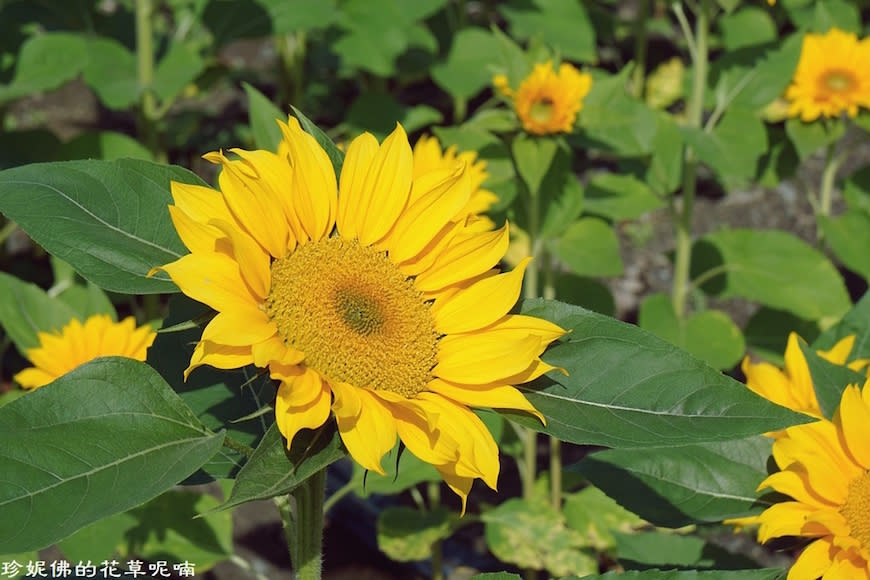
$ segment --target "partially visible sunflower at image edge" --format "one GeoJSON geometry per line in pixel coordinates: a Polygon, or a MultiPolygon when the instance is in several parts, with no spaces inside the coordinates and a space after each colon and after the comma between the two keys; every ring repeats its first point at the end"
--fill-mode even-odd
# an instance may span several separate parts
{"type": "Polygon", "coordinates": [[[58,332],[38,332],[39,346],[27,350],[24,354],[35,365],[21,371],[14,376],[14,380],[25,389],[33,389],[44,386],[84,364],[99,357],[108,356],[121,356],[145,362],[147,350],[155,339],[156,333],[150,326],[144,325],[137,328],[133,317],[128,317],[119,322],[114,322],[108,314],[97,314],[89,317],[83,322],[74,318],[58,332]]]}
{"type": "Polygon", "coordinates": [[[870,380],[861,389],[856,385],[846,387],[832,421],[826,419],[787,428],[784,435],[773,443],[773,456],[780,470],[764,479],[758,490],[768,488],[789,496],[791,500],[776,503],[757,516],[726,522],[741,525],[752,523],[759,524],[758,538],[761,543],[781,536],[794,536],[814,539],[798,557],[788,574],[788,580],[806,580],[820,578],[827,580],[843,580],[870,579],[870,380]]]}
{"type": "Polygon", "coordinates": [[[493,84],[500,93],[511,99],[518,118],[527,132],[540,135],[571,132],[578,113],[582,108],[583,101],[592,86],[592,77],[587,73],[578,71],[574,66],[568,63],[560,63],[558,70],[554,70],[552,61],[534,65],[532,72],[520,83],[516,90],[512,89],[506,76],[500,73],[493,78],[493,84]]]}
{"type": "Polygon", "coordinates": [[[347,452],[364,468],[384,475],[381,460],[399,438],[413,455],[433,465],[465,504],[473,480],[479,478],[495,490],[499,471],[498,448],[490,433],[469,406],[521,410],[545,419],[513,385],[525,383],[555,368],[539,359],[547,345],[566,332],[556,325],[530,316],[507,314],[518,299],[528,258],[508,273],[494,269],[508,248],[508,226],[489,232],[469,226],[466,208],[472,191],[470,174],[462,163],[414,176],[413,153],[401,125],[381,143],[366,133],[349,144],[338,181],[324,149],[292,117],[280,126],[284,137],[278,153],[233,149],[234,161],[216,151],[203,157],[222,166],[217,189],[172,182],[171,219],[190,253],[162,267],[185,294],[218,312],[204,329],[184,376],[203,364],[227,370],[252,364],[269,369],[270,376],[280,382],[275,406],[276,422],[289,447],[300,430],[321,427],[333,413],[347,452]]]}
{"type": "Polygon", "coordinates": [[[832,28],[825,34],[815,34],[809,33],[804,36],[800,58],[790,86],[786,90],[785,96],[789,103],[788,116],[800,117],[802,121],[811,122],[822,116],[829,118],[838,117],[844,113],[853,118],[858,114],[859,107],[870,108],[870,39],[858,40],[855,34],[832,28]]]}

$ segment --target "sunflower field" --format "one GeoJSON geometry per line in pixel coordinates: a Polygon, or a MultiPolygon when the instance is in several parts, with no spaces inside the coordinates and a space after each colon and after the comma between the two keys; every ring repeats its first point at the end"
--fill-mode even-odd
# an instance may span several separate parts
{"type": "Polygon", "coordinates": [[[0,578],[411,579],[870,580],[870,0],[0,0],[0,578]]]}

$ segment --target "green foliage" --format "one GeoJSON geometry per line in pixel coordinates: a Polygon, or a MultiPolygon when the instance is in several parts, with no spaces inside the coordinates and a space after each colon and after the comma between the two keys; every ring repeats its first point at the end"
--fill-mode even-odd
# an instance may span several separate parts
{"type": "Polygon", "coordinates": [[[450,513],[445,507],[438,507],[427,514],[414,509],[402,507],[392,507],[385,510],[379,515],[377,525],[377,541],[380,550],[396,561],[406,561],[423,560],[430,557],[432,543],[450,536],[450,513]]]}
{"type": "Polygon", "coordinates": [[[122,358],[105,358],[86,364],[54,382],[4,406],[0,415],[0,430],[6,440],[16,441],[2,452],[2,461],[9,466],[0,485],[0,503],[5,516],[0,523],[0,553],[9,553],[45,547],[90,523],[138,505],[168,490],[207,461],[221,445],[224,435],[209,432],[154,370],[142,363],[122,358]]]}
{"type": "Polygon", "coordinates": [[[615,234],[606,222],[597,218],[587,217],[576,221],[566,229],[554,244],[553,252],[574,274],[589,276],[617,276],[621,274],[623,267],[619,252],[619,243],[615,234]]]}

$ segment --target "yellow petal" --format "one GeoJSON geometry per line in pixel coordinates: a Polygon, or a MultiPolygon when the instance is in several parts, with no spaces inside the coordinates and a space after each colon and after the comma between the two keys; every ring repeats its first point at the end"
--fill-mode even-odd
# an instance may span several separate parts
{"type": "Polygon", "coordinates": [[[564,335],[568,332],[555,324],[546,320],[526,315],[507,315],[486,327],[470,334],[496,334],[500,337],[533,335],[541,338],[543,347],[564,335]]]}
{"type": "Polygon", "coordinates": [[[33,389],[44,386],[57,378],[57,375],[51,374],[40,368],[35,367],[31,367],[25,369],[14,375],[13,380],[19,384],[23,389],[33,389]]]}
{"type": "Polygon", "coordinates": [[[823,538],[813,542],[807,546],[799,556],[789,571],[788,576],[788,580],[801,580],[813,578],[820,578],[830,567],[832,563],[832,547],[828,539],[823,538]]]}
{"type": "Polygon", "coordinates": [[[373,392],[343,383],[332,383],[332,390],[334,397],[333,408],[342,440],[353,458],[366,469],[385,475],[381,463],[382,457],[394,447],[397,435],[395,421],[383,402],[373,392]]]}
{"type": "Polygon", "coordinates": [[[221,231],[214,227],[202,222],[195,221],[186,213],[177,206],[169,206],[170,217],[177,232],[183,243],[190,251],[195,253],[202,252],[215,252],[215,241],[224,235],[221,231]]]}
{"type": "Polygon", "coordinates": [[[275,324],[269,320],[263,312],[255,307],[250,307],[244,310],[233,310],[218,313],[208,324],[203,331],[201,339],[230,346],[250,346],[264,341],[276,335],[277,331],[275,324]]]}
{"type": "Polygon", "coordinates": [[[326,153],[312,136],[302,130],[297,119],[290,117],[287,124],[279,123],[289,151],[293,174],[291,193],[292,204],[296,211],[300,226],[307,238],[316,241],[326,236],[333,229],[337,207],[337,187],[334,170],[326,153]]]}
{"type": "Polygon", "coordinates": [[[228,222],[221,220],[213,220],[209,223],[220,230],[226,237],[216,241],[215,250],[220,253],[225,253],[235,261],[243,278],[254,295],[261,300],[265,300],[269,293],[270,287],[270,258],[253,239],[244,232],[234,227],[228,222]]]}
{"type": "Polygon", "coordinates": [[[265,340],[252,346],[252,353],[255,365],[259,367],[265,367],[273,365],[293,366],[296,365],[304,360],[304,354],[292,348],[286,346],[283,340],[277,334],[265,340]]]}
{"type": "Polygon", "coordinates": [[[415,200],[399,217],[393,229],[381,245],[390,252],[391,259],[398,264],[415,257],[423,250],[461,209],[468,199],[470,192],[470,176],[459,167],[455,171],[437,170],[416,179],[413,183],[411,197],[415,200]]]}
{"type": "Polygon", "coordinates": [[[851,335],[843,338],[839,341],[828,351],[817,351],[817,354],[822,358],[834,364],[841,365],[845,364],[852,350],[855,340],[855,335],[851,335]]]}
{"type": "Polygon", "coordinates": [[[759,516],[761,523],[758,533],[758,539],[762,544],[772,538],[789,535],[800,536],[805,523],[806,517],[815,511],[816,509],[799,502],[781,502],[770,507],[759,516]]]}
{"type": "Polygon", "coordinates": [[[366,175],[378,150],[379,146],[376,138],[369,133],[364,133],[352,141],[346,153],[342,168],[339,185],[337,227],[342,236],[349,239],[357,238],[360,226],[363,203],[368,195],[364,190],[366,175]]]}
{"type": "Polygon", "coordinates": [[[847,386],[843,393],[839,409],[838,417],[842,427],[843,437],[850,453],[859,465],[866,469],[870,469],[870,407],[866,404],[857,386],[847,386]]]}
{"type": "Polygon", "coordinates": [[[432,372],[433,376],[452,382],[467,384],[483,384],[495,382],[525,370],[537,356],[541,348],[541,339],[535,336],[507,337],[502,340],[486,335],[475,335],[469,336],[456,335],[445,337],[438,342],[438,363],[432,372]]]}
{"type": "Polygon", "coordinates": [[[203,156],[204,159],[223,166],[218,181],[226,203],[238,224],[267,252],[273,256],[283,255],[288,245],[289,226],[280,207],[276,206],[271,195],[265,191],[256,166],[247,160],[232,161],[218,151],[203,156]]]}
{"type": "Polygon", "coordinates": [[[397,402],[390,402],[389,405],[391,413],[395,420],[398,435],[409,450],[422,461],[437,466],[455,463],[458,459],[459,449],[458,443],[446,434],[434,432],[430,425],[430,419],[419,406],[408,400],[397,402]]]}
{"type": "Polygon", "coordinates": [[[242,277],[237,263],[224,254],[218,253],[187,254],[178,260],[162,267],[186,296],[210,306],[217,311],[240,309],[257,305],[259,301],[249,290],[242,277]]]}
{"type": "Polygon", "coordinates": [[[774,473],[768,476],[759,487],[771,488],[779,492],[787,495],[796,500],[819,509],[836,506],[837,504],[812,489],[808,479],[804,470],[796,471],[793,465],[790,469],[774,473]]]}
{"type": "Polygon", "coordinates": [[[511,272],[483,279],[444,300],[436,300],[430,309],[438,331],[443,334],[461,333],[486,327],[504,316],[517,302],[522,286],[523,274],[531,258],[524,258],[511,272]]]}
{"type": "Polygon", "coordinates": [[[450,489],[460,497],[461,503],[461,510],[460,515],[464,517],[466,510],[467,502],[467,498],[475,478],[458,476],[455,470],[455,465],[446,465],[444,466],[435,466],[450,489]]]}
{"type": "Polygon", "coordinates": [[[542,423],[547,424],[544,416],[533,407],[520,391],[511,385],[494,383],[482,385],[465,385],[452,383],[436,378],[427,385],[428,389],[460,403],[473,407],[478,407],[498,409],[511,409],[524,411],[534,415],[540,419],[542,423]]]}
{"type": "Polygon", "coordinates": [[[192,355],[189,367],[184,372],[185,381],[192,371],[200,366],[207,365],[221,369],[231,369],[240,368],[252,363],[253,359],[250,346],[229,346],[201,340],[196,346],[192,355]]]}
{"type": "Polygon", "coordinates": [[[415,280],[415,286],[422,291],[435,291],[481,274],[490,269],[504,256],[509,244],[508,224],[501,229],[493,232],[460,234],[438,255],[433,265],[425,271],[420,273],[415,280]]]}
{"type": "Polygon", "coordinates": [[[212,219],[222,219],[228,221],[235,220],[227,205],[223,195],[218,191],[208,187],[176,182],[171,182],[170,186],[175,206],[186,214],[194,221],[205,224],[212,219]]]}
{"type": "Polygon", "coordinates": [[[351,194],[359,197],[357,204],[357,212],[353,218],[356,222],[356,233],[362,245],[370,245],[382,239],[392,228],[406,205],[410,194],[413,165],[412,152],[403,128],[398,123],[396,128],[383,142],[369,164],[361,190],[355,189],[351,194]]]}
{"type": "Polygon", "coordinates": [[[275,404],[276,422],[281,433],[287,440],[287,448],[290,449],[294,438],[299,431],[304,428],[313,429],[322,425],[327,419],[329,415],[331,399],[330,389],[317,372],[299,367],[298,374],[281,382],[278,391],[275,404]]]}
{"type": "Polygon", "coordinates": [[[793,331],[789,336],[784,357],[786,370],[791,382],[792,395],[798,400],[801,407],[805,409],[819,408],[810,373],[809,368],[799,345],[800,338],[793,331]]]}

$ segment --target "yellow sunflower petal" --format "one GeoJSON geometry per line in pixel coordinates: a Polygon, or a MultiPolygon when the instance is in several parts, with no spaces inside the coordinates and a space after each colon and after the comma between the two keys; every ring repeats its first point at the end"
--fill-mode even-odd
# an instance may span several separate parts
{"type": "Polygon", "coordinates": [[[789,336],[785,353],[785,367],[791,383],[790,387],[792,396],[799,401],[799,405],[803,409],[820,409],[815,393],[808,365],[799,345],[800,338],[793,331],[789,336]]]}
{"type": "Polygon", "coordinates": [[[306,369],[299,369],[299,373],[295,376],[281,382],[278,391],[275,404],[276,422],[280,431],[287,441],[287,448],[290,449],[294,438],[299,431],[304,428],[313,429],[321,426],[328,419],[331,401],[331,393],[329,388],[317,372],[306,369]]]}
{"type": "Polygon", "coordinates": [[[252,363],[253,359],[250,346],[231,346],[219,344],[208,341],[200,341],[194,349],[189,366],[184,372],[184,377],[186,381],[191,372],[200,366],[207,365],[221,369],[231,369],[240,368],[252,363]]]}
{"type": "Polygon", "coordinates": [[[771,488],[807,505],[815,507],[819,509],[833,507],[839,504],[815,492],[811,487],[805,472],[790,469],[771,474],[763,481],[759,488],[771,488]]]}
{"type": "Polygon", "coordinates": [[[205,224],[212,219],[221,219],[227,221],[235,220],[221,192],[208,187],[176,182],[171,182],[170,186],[175,206],[186,214],[193,220],[199,223],[205,224]]]}
{"type": "Polygon", "coordinates": [[[870,406],[866,405],[858,386],[847,386],[843,393],[838,411],[838,417],[842,427],[842,433],[849,451],[859,465],[866,469],[870,469],[870,406]]]}
{"type": "Polygon", "coordinates": [[[186,255],[176,261],[161,267],[168,273],[184,294],[219,311],[237,308],[244,309],[257,304],[257,300],[248,288],[239,271],[239,266],[232,258],[220,253],[199,253],[186,255]]]}
{"type": "Polygon", "coordinates": [[[292,204],[296,211],[300,228],[299,237],[317,241],[328,235],[334,225],[337,208],[337,185],[334,170],[328,156],[312,136],[304,131],[296,118],[290,117],[287,123],[279,123],[289,155],[292,168],[293,181],[290,189],[292,204]]]}
{"type": "Polygon", "coordinates": [[[397,434],[395,420],[381,399],[373,392],[343,383],[332,383],[332,391],[334,395],[333,410],[337,420],[338,429],[344,443],[354,460],[366,469],[385,475],[381,462],[383,456],[395,446],[397,434]]]}
{"type": "Polygon", "coordinates": [[[494,383],[482,385],[466,385],[453,383],[437,378],[429,382],[428,389],[455,401],[472,407],[521,410],[534,415],[540,419],[542,423],[546,424],[545,417],[524,397],[520,391],[510,384],[502,384],[494,383]]]}
{"type": "Polygon", "coordinates": [[[19,384],[22,388],[29,389],[37,388],[45,385],[56,379],[57,375],[36,367],[31,367],[23,370],[14,375],[13,380],[19,384]]]}
{"type": "Polygon", "coordinates": [[[454,171],[438,170],[428,173],[414,181],[411,196],[416,199],[399,217],[393,229],[381,245],[390,252],[390,257],[394,262],[399,263],[412,259],[421,252],[464,206],[470,193],[470,179],[466,173],[459,169],[454,171]]]}
{"type": "Polygon", "coordinates": [[[395,420],[398,435],[409,451],[423,461],[437,467],[449,464],[453,464],[457,461],[459,453],[458,443],[447,434],[434,432],[430,425],[431,418],[426,416],[425,412],[410,400],[396,401],[396,397],[389,397],[393,399],[388,406],[395,420]]]}
{"type": "Polygon", "coordinates": [[[509,244],[508,224],[502,228],[493,232],[460,234],[440,253],[432,266],[417,276],[415,286],[422,291],[435,291],[478,275],[490,269],[504,256],[509,244]]]}
{"type": "Polygon", "coordinates": [[[830,567],[832,563],[831,553],[832,549],[830,541],[826,538],[822,538],[813,542],[806,547],[799,556],[794,564],[790,569],[788,575],[788,580],[801,580],[813,578],[820,578],[830,567]]]}
{"type": "Polygon", "coordinates": [[[275,335],[267,339],[252,346],[252,353],[254,364],[259,367],[265,367],[273,364],[285,366],[294,366],[301,362],[304,358],[304,354],[292,348],[286,346],[284,342],[279,336],[275,335]]]}
{"type": "Polygon", "coordinates": [[[194,220],[185,212],[177,206],[169,206],[170,218],[179,236],[186,247],[192,252],[211,252],[215,251],[215,241],[224,234],[216,228],[205,223],[194,220]]]}
{"type": "Polygon", "coordinates": [[[433,303],[431,311],[436,323],[436,328],[443,334],[461,333],[481,329],[504,317],[517,301],[521,290],[524,271],[532,258],[525,258],[510,272],[483,279],[468,287],[461,290],[455,295],[443,300],[437,300],[433,303]]]}
{"type": "Polygon", "coordinates": [[[767,542],[771,538],[790,535],[795,536],[801,536],[807,516],[813,513],[816,509],[799,502],[782,502],[774,505],[764,511],[759,517],[761,524],[758,533],[758,540],[763,543],[767,542]]]}
{"type": "Polygon", "coordinates": [[[392,228],[406,205],[411,189],[413,166],[412,152],[403,128],[398,123],[396,129],[384,140],[372,161],[363,186],[363,197],[359,203],[357,234],[362,245],[370,245],[382,239],[392,228]]]}
{"type": "Polygon", "coordinates": [[[358,237],[359,218],[364,202],[371,193],[364,191],[364,186],[366,175],[378,151],[379,146],[376,138],[369,133],[364,133],[352,141],[345,155],[340,178],[337,216],[336,225],[342,236],[351,239],[358,237]]]}
{"type": "Polygon", "coordinates": [[[210,321],[203,331],[201,340],[209,341],[229,346],[248,346],[262,342],[274,336],[277,331],[275,326],[261,310],[253,306],[243,309],[220,312],[210,321]]]}
{"type": "Polygon", "coordinates": [[[845,337],[840,340],[828,351],[817,351],[817,354],[824,359],[834,364],[841,365],[845,364],[854,345],[855,339],[855,335],[851,335],[845,337]]]}
{"type": "Polygon", "coordinates": [[[463,477],[458,475],[455,470],[455,465],[446,465],[444,466],[436,466],[436,468],[450,489],[460,497],[461,503],[461,509],[460,516],[464,516],[466,512],[467,502],[467,498],[473,484],[474,478],[468,477],[463,477]]]}
{"type": "Polygon", "coordinates": [[[268,296],[270,287],[270,258],[251,237],[228,222],[221,220],[213,220],[208,223],[221,231],[227,237],[216,241],[215,250],[220,253],[227,253],[237,264],[241,275],[256,298],[263,300],[268,296]]]}
{"type": "Polygon", "coordinates": [[[435,376],[451,382],[467,384],[483,384],[495,382],[525,370],[537,356],[541,349],[541,338],[534,336],[496,338],[486,335],[460,336],[445,336],[439,343],[438,363],[431,373],[435,376]]]}

